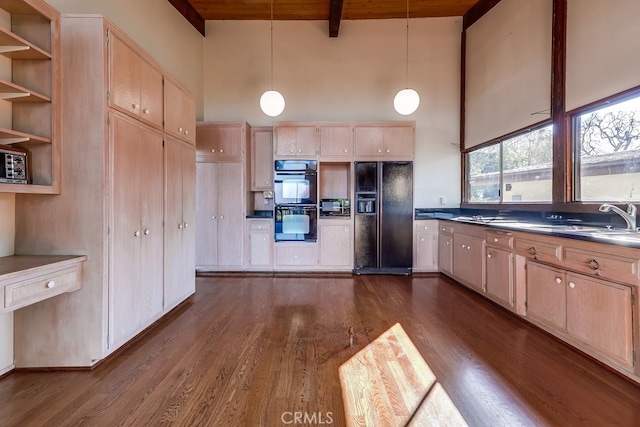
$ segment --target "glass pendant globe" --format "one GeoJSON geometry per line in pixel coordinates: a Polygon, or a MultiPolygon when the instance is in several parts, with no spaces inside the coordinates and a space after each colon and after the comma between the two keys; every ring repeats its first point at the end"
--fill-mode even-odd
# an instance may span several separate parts
{"type": "Polygon", "coordinates": [[[270,90],[265,92],[264,92],[260,99],[260,106],[263,112],[267,115],[273,117],[280,115],[283,111],[285,107],[285,101],[283,96],[277,91],[270,90]]]}
{"type": "Polygon", "coordinates": [[[418,93],[413,89],[407,88],[399,91],[396,95],[394,99],[394,107],[397,112],[402,115],[409,115],[416,111],[418,107],[420,102],[420,98],[418,93]]]}

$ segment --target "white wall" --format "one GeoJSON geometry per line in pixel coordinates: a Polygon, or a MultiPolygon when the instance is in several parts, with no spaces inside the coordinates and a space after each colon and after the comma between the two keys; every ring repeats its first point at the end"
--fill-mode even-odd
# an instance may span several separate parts
{"type": "MultiPolygon", "coordinates": [[[[342,21],[338,38],[329,38],[327,21],[274,21],[274,88],[284,95],[286,103],[285,112],[274,121],[337,120],[416,120],[415,207],[437,207],[441,196],[446,198],[449,206],[458,206],[460,201],[460,171],[459,140],[459,107],[461,18],[426,18],[410,20],[409,71],[409,86],[417,90],[421,97],[421,106],[412,116],[401,116],[392,108],[395,92],[405,87],[406,35],[406,20],[376,20],[342,21]]],[[[204,48],[204,120],[243,120],[255,126],[272,124],[274,120],[263,114],[259,107],[259,96],[270,87],[270,21],[207,21],[204,48]]]]}
{"type": "MultiPolygon", "coordinates": [[[[50,5],[62,13],[83,14],[87,13],[104,15],[131,37],[150,54],[172,75],[196,95],[198,117],[202,118],[203,94],[203,49],[204,39],[167,0],[46,0],[50,5]]],[[[15,197],[11,194],[0,194],[0,256],[12,255],[14,251],[15,219],[15,197]]],[[[13,314],[0,315],[0,375],[13,368],[13,314]]],[[[5,103],[0,102],[0,126],[10,127],[10,110],[5,103]]],[[[10,79],[10,68],[4,58],[0,58],[0,76],[10,79]]],[[[2,11],[0,15],[0,23],[6,27],[10,26],[7,15],[2,11]]]]}
{"type": "Polygon", "coordinates": [[[153,57],[173,76],[196,96],[198,117],[202,118],[203,47],[204,39],[172,5],[166,0],[45,0],[52,6],[62,13],[77,14],[101,14],[109,19],[153,57]]]}

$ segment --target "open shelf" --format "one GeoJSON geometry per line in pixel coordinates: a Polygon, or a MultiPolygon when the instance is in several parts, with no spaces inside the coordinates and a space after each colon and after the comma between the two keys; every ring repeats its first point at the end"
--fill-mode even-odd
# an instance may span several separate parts
{"type": "Polygon", "coordinates": [[[4,128],[0,128],[0,145],[8,145],[18,143],[25,143],[29,142],[49,144],[51,141],[50,139],[13,130],[4,128]]]}
{"type": "Polygon", "coordinates": [[[51,102],[51,98],[25,88],[17,84],[0,79],[0,99],[12,102],[51,102]]]}
{"type": "Polygon", "coordinates": [[[0,54],[1,54],[12,59],[51,59],[51,55],[38,47],[3,27],[0,27],[0,54]]]}

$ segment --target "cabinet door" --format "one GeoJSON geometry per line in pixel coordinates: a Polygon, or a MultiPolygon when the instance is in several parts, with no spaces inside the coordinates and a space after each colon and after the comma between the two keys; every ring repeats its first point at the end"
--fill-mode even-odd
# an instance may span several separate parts
{"type": "Polygon", "coordinates": [[[242,144],[246,130],[243,126],[237,125],[209,124],[201,124],[197,125],[196,138],[196,145],[197,155],[200,160],[212,161],[221,160],[242,160],[243,151],[242,144]]]}
{"type": "Polygon", "coordinates": [[[567,273],[566,278],[568,285],[566,289],[566,300],[567,304],[566,323],[568,334],[588,345],[620,365],[633,369],[632,296],[631,287],[591,278],[579,274],[567,273]]]}
{"type": "Polygon", "coordinates": [[[275,128],[274,152],[275,156],[288,157],[295,156],[296,152],[296,132],[295,127],[288,126],[290,127],[279,127],[275,128]]]}
{"type": "Polygon", "coordinates": [[[272,142],[272,132],[271,128],[261,129],[252,128],[251,149],[251,191],[265,191],[273,189],[273,180],[274,168],[272,142]]]}
{"type": "Polygon", "coordinates": [[[527,316],[562,331],[566,330],[567,315],[566,310],[566,280],[565,273],[561,270],[539,264],[532,262],[528,262],[526,266],[527,272],[527,316]]]}
{"type": "Polygon", "coordinates": [[[141,272],[140,280],[137,285],[138,291],[136,309],[139,313],[142,327],[146,327],[159,316],[163,309],[163,215],[163,139],[161,133],[142,127],[139,143],[139,147],[137,159],[140,176],[141,232],[141,258],[140,262],[141,272]]]}
{"type": "Polygon", "coordinates": [[[140,118],[155,127],[161,128],[163,124],[163,77],[161,71],[142,59],[140,61],[140,73],[141,77],[140,84],[140,118]]]}
{"type": "Polygon", "coordinates": [[[110,233],[112,271],[110,293],[110,317],[112,324],[111,342],[120,345],[133,336],[141,324],[139,306],[141,274],[141,249],[143,236],[141,226],[141,180],[139,155],[140,151],[139,143],[141,136],[141,129],[133,122],[115,114],[110,114],[110,141],[112,152],[113,178],[112,183],[113,205],[113,229],[110,233]]]}
{"type": "Polygon", "coordinates": [[[472,236],[465,235],[454,233],[453,267],[454,277],[469,286],[480,292],[484,292],[484,239],[472,236]]]}
{"type": "Polygon", "coordinates": [[[348,224],[320,224],[319,229],[320,253],[320,262],[321,266],[336,267],[350,268],[353,264],[353,251],[351,226],[348,224]]]}
{"type": "Polygon", "coordinates": [[[182,116],[183,138],[186,141],[192,144],[195,144],[196,138],[196,111],[195,100],[191,94],[186,93],[182,90],[182,116]]]}
{"type": "Polygon", "coordinates": [[[439,235],[438,254],[438,262],[439,270],[444,273],[450,275],[453,273],[453,237],[446,235],[439,235]]]}
{"type": "Polygon", "coordinates": [[[170,137],[165,142],[165,207],[164,296],[164,310],[170,309],[194,292],[195,284],[195,240],[193,221],[195,185],[194,181],[195,159],[193,147],[170,137]]]}
{"type": "Polygon", "coordinates": [[[426,221],[415,221],[414,252],[414,269],[418,270],[437,271],[438,239],[437,221],[426,220],[426,221]]]}
{"type": "Polygon", "coordinates": [[[355,137],[354,135],[355,157],[369,157],[378,158],[383,155],[384,137],[384,129],[379,126],[366,126],[360,127],[356,126],[354,131],[355,137]]]}
{"type": "Polygon", "coordinates": [[[306,126],[302,125],[298,126],[293,125],[289,126],[280,126],[275,129],[275,146],[274,150],[275,156],[286,157],[315,157],[318,153],[318,139],[316,126],[306,126]]]}
{"type": "Polygon", "coordinates": [[[141,61],[139,55],[122,40],[109,31],[110,67],[109,94],[109,102],[110,106],[129,114],[140,117],[140,92],[141,70],[141,61]]]}
{"type": "Polygon", "coordinates": [[[197,230],[196,237],[196,266],[212,266],[217,264],[218,256],[218,198],[218,182],[217,173],[218,163],[198,163],[196,167],[196,226],[197,230]]]}
{"type": "Polygon", "coordinates": [[[273,238],[272,233],[266,232],[250,232],[249,237],[249,266],[254,267],[271,267],[271,246],[273,238]]]}
{"type": "Polygon", "coordinates": [[[164,81],[164,131],[180,139],[184,139],[183,116],[182,110],[183,108],[182,92],[181,88],[169,79],[165,78],[164,81]]]}
{"type": "Polygon", "coordinates": [[[305,267],[316,266],[318,262],[316,252],[316,244],[311,243],[289,244],[275,244],[275,260],[276,266],[289,267],[305,267]]]}
{"type": "Polygon", "coordinates": [[[414,152],[414,132],[413,127],[403,126],[390,126],[384,128],[384,141],[383,152],[385,156],[398,157],[404,157],[413,158],[414,152]]]}
{"type": "Polygon", "coordinates": [[[503,305],[509,307],[513,307],[513,294],[514,290],[513,283],[514,279],[513,272],[513,254],[509,251],[504,250],[492,247],[487,247],[486,254],[486,292],[488,296],[503,305]]]}
{"type": "Polygon", "coordinates": [[[349,158],[353,155],[353,129],[351,125],[346,126],[319,126],[319,133],[320,157],[349,158]]]}
{"type": "Polygon", "coordinates": [[[245,219],[242,200],[245,196],[242,185],[244,174],[243,163],[237,162],[230,163],[217,163],[218,222],[217,241],[218,246],[217,251],[218,266],[236,266],[241,269],[243,265],[243,231],[245,219]]]}

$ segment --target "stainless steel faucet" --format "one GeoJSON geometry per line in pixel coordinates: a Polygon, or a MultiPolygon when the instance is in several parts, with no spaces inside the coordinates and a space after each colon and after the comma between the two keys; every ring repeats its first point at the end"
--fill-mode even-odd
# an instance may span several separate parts
{"type": "Polygon", "coordinates": [[[619,215],[624,219],[627,224],[626,231],[637,231],[637,207],[630,203],[627,203],[628,207],[627,212],[626,212],[619,208],[614,205],[608,204],[603,204],[599,207],[599,211],[604,212],[609,212],[613,211],[619,215]]]}

